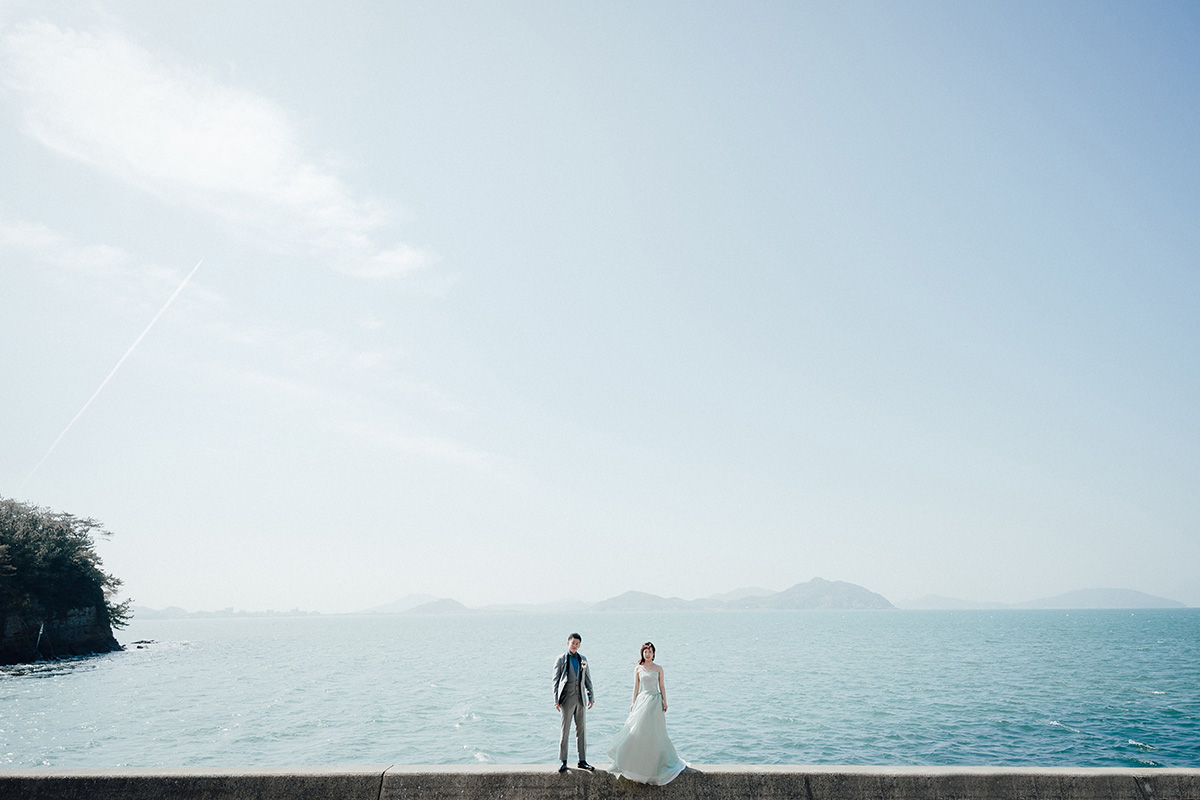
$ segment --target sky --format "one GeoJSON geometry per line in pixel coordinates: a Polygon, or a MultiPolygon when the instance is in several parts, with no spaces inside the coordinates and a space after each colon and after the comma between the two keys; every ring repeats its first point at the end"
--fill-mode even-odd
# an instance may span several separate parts
{"type": "Polygon", "coordinates": [[[15,1],[0,3],[0,496],[101,521],[111,534],[98,551],[136,606],[353,612],[422,592],[474,605],[604,599],[629,590],[693,599],[749,586],[780,590],[816,576],[860,584],[896,602],[929,594],[1013,603],[1091,587],[1128,588],[1200,605],[1200,6],[1190,2],[640,3],[15,1]]]}

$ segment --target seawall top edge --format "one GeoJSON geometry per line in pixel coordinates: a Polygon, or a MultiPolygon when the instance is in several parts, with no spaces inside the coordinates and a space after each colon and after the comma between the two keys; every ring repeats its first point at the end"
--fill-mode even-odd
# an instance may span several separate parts
{"type": "MultiPolygon", "coordinates": [[[[0,780],[6,777],[141,777],[156,776],[179,777],[194,776],[198,777],[275,776],[430,775],[545,774],[556,772],[558,762],[551,764],[388,765],[309,766],[285,767],[153,767],[61,769],[47,768],[0,769],[0,780]]],[[[816,775],[839,774],[916,776],[987,775],[1137,775],[1141,776],[1168,775],[1200,775],[1200,767],[1087,767],[1053,766],[1044,767],[968,765],[954,766],[883,765],[815,765],[693,764],[689,770],[704,774],[768,774],[772,775],[803,774],[816,775]]],[[[597,764],[597,774],[605,774],[606,765],[597,764]]]]}

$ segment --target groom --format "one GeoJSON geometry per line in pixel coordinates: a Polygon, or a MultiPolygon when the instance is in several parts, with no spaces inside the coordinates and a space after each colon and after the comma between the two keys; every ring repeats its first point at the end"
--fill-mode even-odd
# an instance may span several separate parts
{"type": "Polygon", "coordinates": [[[576,730],[577,740],[578,767],[590,771],[595,769],[586,760],[585,707],[590,710],[594,703],[594,694],[587,661],[578,651],[581,640],[579,633],[571,633],[568,638],[568,650],[558,658],[555,665],[553,682],[555,707],[561,714],[561,735],[559,751],[560,766],[559,773],[567,770],[568,739],[573,719],[576,730]]]}

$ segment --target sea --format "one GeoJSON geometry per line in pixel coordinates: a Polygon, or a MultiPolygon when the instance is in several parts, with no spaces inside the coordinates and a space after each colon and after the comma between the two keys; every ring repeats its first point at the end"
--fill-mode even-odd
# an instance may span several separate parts
{"type": "Polygon", "coordinates": [[[0,669],[0,769],[258,767],[423,764],[555,764],[559,721],[552,698],[551,670],[571,631],[578,631],[593,674],[596,705],[587,715],[588,761],[603,767],[609,742],[627,715],[634,688],[634,667],[642,641],[653,641],[666,678],[668,732],[681,756],[693,764],[1085,766],[1200,767],[1200,610],[770,611],[638,613],[286,616],[136,620],[118,635],[123,653],[0,669]]]}

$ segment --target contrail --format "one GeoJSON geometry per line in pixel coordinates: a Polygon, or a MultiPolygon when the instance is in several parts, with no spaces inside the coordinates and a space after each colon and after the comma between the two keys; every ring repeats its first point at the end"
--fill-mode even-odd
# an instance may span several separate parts
{"type": "Polygon", "coordinates": [[[203,262],[202,258],[188,274],[162,307],[113,368],[88,400],[62,431],[54,441],[44,456],[30,472],[22,483],[20,489],[22,494],[27,483],[49,457],[59,443],[75,423],[83,414],[116,373],[129,356],[185,287],[203,262]]]}

